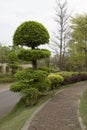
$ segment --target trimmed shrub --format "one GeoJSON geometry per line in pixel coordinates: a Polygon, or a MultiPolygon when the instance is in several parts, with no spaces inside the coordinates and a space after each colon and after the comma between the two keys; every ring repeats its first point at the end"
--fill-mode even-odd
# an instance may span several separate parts
{"type": "Polygon", "coordinates": [[[38,70],[42,70],[47,72],[50,73],[51,72],[51,68],[46,67],[48,66],[42,66],[44,67],[39,67],[38,70]]]}
{"type": "Polygon", "coordinates": [[[51,83],[49,79],[45,79],[45,80],[35,84],[35,88],[37,88],[40,92],[44,93],[42,92],[46,92],[50,90],[51,88],[51,83]]]}
{"type": "Polygon", "coordinates": [[[14,76],[15,78],[21,81],[23,81],[28,80],[28,81],[32,79],[32,76],[33,70],[28,68],[26,69],[25,69],[21,71],[17,71],[17,72],[14,76]]]}
{"type": "Polygon", "coordinates": [[[18,71],[15,75],[15,78],[19,80],[19,82],[17,82],[11,85],[10,90],[14,92],[19,92],[23,89],[28,89],[32,87],[33,88],[37,88],[39,91],[44,92],[49,90],[50,88],[50,81],[46,80],[46,78],[48,75],[48,74],[46,71],[38,70],[33,71],[35,70],[26,69],[22,71],[18,71]]]}
{"type": "Polygon", "coordinates": [[[60,75],[64,78],[69,77],[75,76],[73,75],[78,75],[78,72],[72,72],[62,71],[57,73],[55,73],[60,75]]]}
{"type": "Polygon", "coordinates": [[[23,89],[21,92],[22,95],[24,99],[27,106],[31,106],[36,104],[38,101],[40,95],[40,91],[39,93],[38,89],[34,88],[29,88],[31,89],[23,89]]]}
{"type": "Polygon", "coordinates": [[[64,79],[63,78],[61,75],[49,74],[51,75],[48,75],[47,79],[49,79],[51,83],[51,88],[52,90],[59,87],[60,84],[62,84],[64,79]]]}
{"type": "Polygon", "coordinates": [[[36,82],[44,80],[47,76],[49,74],[45,71],[39,70],[35,70],[35,71],[31,69],[28,68],[21,71],[18,71],[15,75],[14,77],[17,79],[21,80],[22,81],[31,81],[36,82]]]}
{"type": "Polygon", "coordinates": [[[21,90],[26,88],[26,84],[21,82],[15,82],[17,83],[13,83],[10,87],[10,90],[14,92],[20,92],[21,90]]]}

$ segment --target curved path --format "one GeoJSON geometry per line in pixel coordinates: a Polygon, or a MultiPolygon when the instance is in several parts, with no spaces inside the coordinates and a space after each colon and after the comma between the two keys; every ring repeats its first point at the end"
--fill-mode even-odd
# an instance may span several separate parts
{"type": "Polygon", "coordinates": [[[35,117],[29,125],[29,126],[28,130],[81,130],[80,123],[79,123],[77,111],[78,107],[78,101],[80,98],[81,93],[86,89],[87,89],[87,82],[82,82],[84,83],[80,82],[82,83],[78,83],[73,86],[69,88],[67,88],[63,91],[52,98],[41,110],[37,113],[35,117]]]}

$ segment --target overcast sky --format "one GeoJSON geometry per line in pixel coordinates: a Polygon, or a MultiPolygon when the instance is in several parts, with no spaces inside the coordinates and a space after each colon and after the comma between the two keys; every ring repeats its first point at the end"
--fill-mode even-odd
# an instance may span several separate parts
{"type": "MultiPolygon", "coordinates": [[[[0,42],[4,44],[5,45],[11,45],[12,43],[12,39],[14,32],[16,29],[22,22],[30,20],[33,20],[41,22],[48,30],[50,33],[54,31],[55,29],[55,24],[54,20],[55,14],[54,7],[55,9],[56,4],[55,0],[0,0],[0,42]]],[[[69,10],[74,11],[71,13],[75,14],[80,13],[87,13],[87,0],[67,0],[69,8],[69,10]]]]}

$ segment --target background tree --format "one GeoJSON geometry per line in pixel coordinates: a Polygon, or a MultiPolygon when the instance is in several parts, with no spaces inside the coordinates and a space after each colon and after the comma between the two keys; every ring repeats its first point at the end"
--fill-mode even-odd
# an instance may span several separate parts
{"type": "Polygon", "coordinates": [[[10,52],[10,48],[6,46],[2,46],[2,43],[0,46],[0,63],[7,63],[8,61],[8,53],[10,52]]]}
{"type": "Polygon", "coordinates": [[[61,0],[56,0],[56,6],[55,10],[56,12],[56,16],[55,20],[57,27],[56,32],[54,34],[54,39],[53,37],[51,46],[54,51],[56,54],[57,56],[58,54],[59,64],[58,62],[60,70],[62,70],[63,59],[64,59],[65,54],[67,46],[67,43],[69,38],[70,30],[69,25],[69,21],[70,15],[68,14],[68,10],[67,3],[65,0],[62,4],[60,1],[61,0]]]}
{"type": "Polygon", "coordinates": [[[84,66],[87,71],[87,15],[85,14],[83,15],[77,15],[77,16],[72,18],[71,23],[72,21],[71,25],[72,31],[71,36],[71,40],[69,44],[69,52],[71,59],[75,60],[74,61],[74,63],[76,63],[80,70],[81,67],[83,70],[84,66]]]}
{"type": "Polygon", "coordinates": [[[8,65],[11,69],[12,76],[14,73],[15,73],[18,67],[18,59],[17,54],[13,51],[9,53],[8,56],[8,65]]]}
{"type": "Polygon", "coordinates": [[[26,60],[30,61],[30,60],[32,61],[33,69],[36,69],[37,67],[37,59],[49,57],[50,56],[50,52],[47,50],[42,50],[38,49],[38,46],[42,44],[49,43],[49,34],[46,28],[40,23],[33,21],[27,21],[29,22],[25,22],[20,25],[15,32],[13,38],[13,44],[16,45],[26,46],[32,48],[28,50],[24,50],[24,49],[20,52],[19,56],[20,60],[22,57],[22,60],[26,60]]]}

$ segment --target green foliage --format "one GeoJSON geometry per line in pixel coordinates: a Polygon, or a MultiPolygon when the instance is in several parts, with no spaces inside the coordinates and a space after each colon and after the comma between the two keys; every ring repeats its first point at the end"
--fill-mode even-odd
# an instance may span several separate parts
{"type": "Polygon", "coordinates": [[[21,50],[19,54],[19,59],[26,61],[32,61],[32,65],[34,70],[37,69],[37,59],[46,58],[50,56],[50,52],[46,50],[40,50],[35,48],[39,46],[39,45],[49,43],[49,34],[46,28],[40,23],[33,21],[27,21],[29,22],[25,22],[20,25],[15,32],[13,37],[13,41],[14,45],[17,45],[15,46],[19,45],[24,46],[31,47],[32,50],[21,50]]]}
{"type": "Polygon", "coordinates": [[[13,83],[10,87],[10,90],[14,92],[19,92],[23,89],[27,88],[26,84],[22,82],[17,82],[13,83]]]}
{"type": "Polygon", "coordinates": [[[37,82],[40,81],[38,82],[42,81],[47,77],[48,73],[45,71],[39,70],[37,70],[33,72],[33,81],[35,82],[37,82]]]}
{"type": "Polygon", "coordinates": [[[24,45],[29,47],[34,48],[41,44],[44,44],[49,42],[49,34],[47,30],[41,23],[33,21],[28,21],[23,23],[17,28],[17,29],[14,34],[13,39],[14,46],[15,45],[22,45],[23,46],[24,45]]]}
{"type": "Polygon", "coordinates": [[[23,89],[36,88],[40,91],[42,92],[47,91],[48,91],[49,88],[50,90],[50,83],[47,79],[46,81],[46,76],[47,78],[48,74],[46,71],[38,70],[33,71],[35,70],[26,69],[25,70],[19,71],[16,73],[14,77],[18,80],[19,80],[19,82],[12,84],[10,88],[11,91],[18,92],[22,90],[23,89]]]}
{"type": "Polygon", "coordinates": [[[17,71],[15,75],[14,76],[15,78],[21,81],[28,81],[26,80],[30,81],[32,79],[33,75],[32,76],[33,70],[31,69],[27,68],[21,71],[17,71]]]}
{"type": "Polygon", "coordinates": [[[50,76],[49,74],[47,78],[51,81],[51,88],[52,90],[59,87],[59,85],[63,83],[64,80],[62,76],[60,75],[50,74],[50,76]]]}
{"type": "Polygon", "coordinates": [[[51,68],[49,68],[46,66],[41,66],[43,67],[39,67],[38,70],[42,70],[47,72],[50,73],[51,72],[51,68]]]}
{"type": "Polygon", "coordinates": [[[71,84],[77,82],[83,81],[87,80],[87,72],[71,72],[63,71],[62,72],[54,73],[58,75],[58,74],[62,76],[64,78],[63,85],[67,84],[71,84]]]}
{"type": "Polygon", "coordinates": [[[31,106],[36,104],[38,101],[40,95],[40,91],[39,93],[38,89],[34,88],[29,88],[31,89],[25,89],[21,91],[21,95],[22,94],[27,106],[31,106]]]}
{"type": "Polygon", "coordinates": [[[43,49],[40,50],[38,49],[33,50],[27,49],[28,50],[24,49],[20,51],[18,55],[19,59],[26,61],[31,61],[44,58],[50,57],[50,51],[43,49]]]}
{"type": "Polygon", "coordinates": [[[70,72],[66,71],[62,71],[60,72],[54,73],[58,75],[58,74],[62,76],[63,78],[72,77],[78,75],[87,75],[87,72],[79,72],[81,73],[77,72],[70,72]]]}
{"type": "Polygon", "coordinates": [[[68,48],[69,60],[68,60],[69,62],[67,66],[71,66],[71,69],[73,69],[73,71],[83,71],[87,70],[87,43],[86,45],[87,41],[87,33],[86,35],[87,31],[87,16],[86,14],[80,15],[82,14],[78,15],[77,15],[71,19],[71,29],[72,27],[71,39],[68,46],[69,50],[68,48]]]}
{"type": "Polygon", "coordinates": [[[18,67],[18,58],[16,53],[12,51],[12,53],[11,51],[8,55],[8,66],[12,69],[12,73],[13,75],[16,71],[18,67]]]}
{"type": "Polygon", "coordinates": [[[0,45],[0,63],[7,63],[8,61],[8,53],[10,52],[10,48],[9,47],[0,45]]]}
{"type": "Polygon", "coordinates": [[[39,70],[35,70],[35,71],[31,69],[31,70],[28,68],[21,71],[18,71],[14,76],[15,78],[23,81],[24,80],[25,81],[29,81],[36,82],[44,80],[48,74],[46,71],[39,70]]]}
{"type": "Polygon", "coordinates": [[[72,72],[64,71],[60,71],[62,72],[58,72],[54,74],[59,74],[60,75],[64,78],[67,77],[71,77],[75,75],[78,75],[80,73],[76,72],[72,72]]]}
{"type": "Polygon", "coordinates": [[[33,103],[33,96],[34,92],[35,94],[37,93],[35,89],[38,89],[38,91],[43,92],[48,90],[48,86],[50,86],[50,81],[46,80],[46,78],[48,74],[46,71],[39,70],[35,70],[37,69],[37,60],[39,59],[46,58],[50,56],[50,52],[48,50],[42,49],[36,49],[39,45],[47,43],[49,43],[49,34],[46,28],[40,23],[33,21],[27,21],[29,22],[25,22],[20,25],[15,32],[13,37],[13,41],[14,45],[18,46],[18,45],[30,47],[32,49],[21,49],[18,55],[18,58],[25,61],[32,61],[33,70],[27,69],[20,71],[15,74],[15,78],[18,79],[19,79],[19,81],[18,83],[14,83],[11,87],[10,90],[16,92],[22,91],[22,92],[27,94],[24,94],[29,96],[26,96],[26,102],[30,103],[29,102],[30,99],[31,101],[31,103],[29,104],[33,103]],[[28,90],[28,95],[27,93],[28,90]]]}
{"type": "Polygon", "coordinates": [[[82,119],[84,124],[86,127],[87,129],[87,90],[85,90],[82,95],[80,99],[81,100],[79,109],[80,115],[82,119]]]}
{"type": "Polygon", "coordinates": [[[51,87],[51,83],[49,79],[44,79],[46,80],[43,80],[39,82],[33,82],[31,85],[31,87],[37,88],[39,91],[43,93],[49,91],[51,87]]]}
{"type": "Polygon", "coordinates": [[[5,75],[1,74],[0,77],[0,83],[5,83],[14,82],[15,80],[14,76],[13,78],[12,75],[8,74],[5,75]]]}

